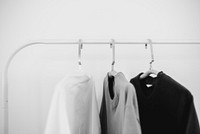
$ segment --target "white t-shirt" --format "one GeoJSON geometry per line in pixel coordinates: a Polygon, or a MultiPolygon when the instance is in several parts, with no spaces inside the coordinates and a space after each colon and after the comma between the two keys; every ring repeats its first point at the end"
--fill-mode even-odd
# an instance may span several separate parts
{"type": "Polygon", "coordinates": [[[91,76],[81,72],[73,75],[69,77],[66,77],[57,84],[52,100],[49,112],[45,130],[45,134],[100,134],[101,132],[99,117],[98,109],[95,90],[94,82],[91,76]]]}

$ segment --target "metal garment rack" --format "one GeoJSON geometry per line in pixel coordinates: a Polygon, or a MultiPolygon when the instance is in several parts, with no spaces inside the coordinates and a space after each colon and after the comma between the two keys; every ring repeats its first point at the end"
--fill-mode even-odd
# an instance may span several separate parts
{"type": "MultiPolygon", "coordinates": [[[[20,47],[14,51],[8,59],[6,63],[5,67],[3,71],[2,83],[3,87],[3,98],[2,96],[3,100],[3,134],[9,134],[9,116],[8,99],[8,70],[11,63],[13,59],[16,55],[18,53],[23,49],[24,49],[30,46],[41,45],[75,45],[75,44],[79,45],[81,41],[77,41],[75,42],[34,42],[26,44],[20,47]]],[[[151,44],[200,44],[199,40],[198,42],[155,42],[157,41],[153,42],[152,40],[151,44]]],[[[146,40],[146,41],[128,42],[115,42],[113,43],[116,44],[148,44],[150,43],[146,40]]],[[[102,44],[112,44],[113,42],[88,42],[82,41],[81,43],[84,44],[89,44],[93,45],[102,44]]]]}

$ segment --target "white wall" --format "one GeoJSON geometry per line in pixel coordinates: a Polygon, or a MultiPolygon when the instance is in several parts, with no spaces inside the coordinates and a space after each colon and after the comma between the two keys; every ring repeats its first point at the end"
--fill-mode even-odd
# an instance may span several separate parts
{"type": "MultiPolygon", "coordinates": [[[[113,38],[119,41],[142,40],[149,38],[156,41],[200,41],[200,0],[170,0],[166,1],[162,0],[137,0],[133,1],[129,0],[102,0],[97,1],[87,0],[83,1],[79,0],[58,1],[54,0],[45,0],[41,1],[37,0],[27,1],[23,0],[9,1],[0,0],[0,70],[2,70],[9,56],[15,49],[24,44],[36,40],[68,40],[81,38],[86,40],[95,39],[103,39],[103,41],[108,41],[113,38]]],[[[10,119],[10,134],[42,134],[45,122],[49,104],[52,93],[57,82],[66,74],[76,70],[77,66],[77,46],[34,46],[20,52],[13,61],[9,70],[9,93],[10,111],[9,115],[10,119]]],[[[200,119],[200,92],[199,88],[200,78],[200,45],[154,45],[155,62],[152,66],[158,70],[162,70],[190,90],[194,97],[196,109],[200,119]]],[[[83,68],[92,74],[95,80],[98,102],[100,103],[102,91],[102,81],[106,74],[110,70],[111,56],[111,50],[108,45],[84,45],[82,55],[83,61],[83,68]]],[[[145,50],[143,45],[116,45],[116,70],[124,73],[128,79],[132,78],[142,71],[147,70],[150,56],[149,50],[145,50]]],[[[2,108],[0,111],[1,116],[0,121],[0,133],[2,133],[2,108]]],[[[0,91],[1,105],[2,107],[2,95],[0,91]]]]}

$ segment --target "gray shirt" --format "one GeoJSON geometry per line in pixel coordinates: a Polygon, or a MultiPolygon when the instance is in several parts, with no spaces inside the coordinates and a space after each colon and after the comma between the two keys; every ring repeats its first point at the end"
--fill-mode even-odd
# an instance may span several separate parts
{"type": "Polygon", "coordinates": [[[136,94],[134,86],[130,83],[128,82],[123,73],[119,72],[114,76],[109,76],[109,74],[108,73],[104,80],[103,91],[103,95],[100,113],[100,120],[101,124],[102,134],[141,134],[141,130],[140,126],[139,117],[138,107],[136,94]]]}

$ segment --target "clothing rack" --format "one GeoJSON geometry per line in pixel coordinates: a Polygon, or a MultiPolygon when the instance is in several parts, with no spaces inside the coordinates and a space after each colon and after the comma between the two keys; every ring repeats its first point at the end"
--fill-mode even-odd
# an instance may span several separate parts
{"type": "MultiPolygon", "coordinates": [[[[32,42],[24,45],[15,50],[8,59],[6,63],[5,67],[3,71],[2,82],[3,88],[2,86],[3,94],[2,92],[3,98],[3,118],[3,134],[9,134],[8,128],[9,130],[9,125],[8,118],[9,120],[8,111],[9,113],[8,104],[8,71],[10,64],[15,56],[17,56],[15,55],[21,51],[21,50],[26,48],[30,46],[41,45],[69,45],[80,44],[80,39],[79,41],[71,42],[47,42],[43,41],[39,42],[32,42]]],[[[200,41],[196,42],[189,42],[191,41],[185,42],[178,41],[168,42],[160,42],[152,41],[151,44],[200,44],[200,41]]],[[[115,40],[114,44],[134,44],[146,44],[150,43],[146,40],[147,41],[125,42],[116,42],[115,40]]],[[[113,39],[112,41],[102,42],[91,42],[81,41],[81,44],[89,44],[93,45],[102,44],[111,44],[113,43],[113,39]]]]}

